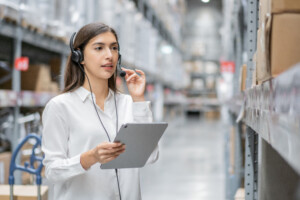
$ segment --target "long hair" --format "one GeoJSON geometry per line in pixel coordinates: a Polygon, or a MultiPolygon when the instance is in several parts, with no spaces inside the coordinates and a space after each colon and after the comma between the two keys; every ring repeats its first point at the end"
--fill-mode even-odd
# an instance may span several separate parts
{"type": "MultiPolygon", "coordinates": [[[[96,36],[102,33],[110,32],[113,33],[116,38],[116,39],[118,43],[118,38],[116,33],[114,29],[105,24],[97,22],[98,23],[91,23],[84,26],[80,29],[76,35],[74,43],[73,42],[74,49],[80,49],[83,54],[85,47],[90,40],[96,36]]],[[[68,59],[64,76],[64,88],[63,93],[73,91],[83,85],[83,84],[85,80],[85,75],[83,71],[79,68],[78,64],[74,63],[71,58],[71,52],[68,58],[68,59]]],[[[115,93],[116,91],[116,71],[113,76],[108,79],[108,87],[114,91],[115,93]]]]}

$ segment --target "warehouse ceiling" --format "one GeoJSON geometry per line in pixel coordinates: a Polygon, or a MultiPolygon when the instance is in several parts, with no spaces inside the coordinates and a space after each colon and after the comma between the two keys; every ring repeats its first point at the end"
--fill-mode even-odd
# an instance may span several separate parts
{"type": "Polygon", "coordinates": [[[217,61],[220,59],[221,51],[221,42],[220,29],[222,25],[222,0],[211,0],[207,3],[203,3],[202,0],[187,0],[187,9],[183,31],[183,46],[185,54],[185,60],[198,59],[202,60],[217,61]]]}

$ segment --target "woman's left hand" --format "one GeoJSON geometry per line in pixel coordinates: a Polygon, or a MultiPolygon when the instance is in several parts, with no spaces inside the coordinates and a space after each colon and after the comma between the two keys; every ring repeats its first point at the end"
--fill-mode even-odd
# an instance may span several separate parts
{"type": "Polygon", "coordinates": [[[144,72],[136,69],[136,71],[128,69],[122,68],[122,70],[126,72],[126,74],[125,78],[129,92],[134,102],[143,101],[145,101],[144,95],[146,82],[146,77],[144,72]],[[141,76],[140,76],[135,72],[138,72],[141,76]]]}

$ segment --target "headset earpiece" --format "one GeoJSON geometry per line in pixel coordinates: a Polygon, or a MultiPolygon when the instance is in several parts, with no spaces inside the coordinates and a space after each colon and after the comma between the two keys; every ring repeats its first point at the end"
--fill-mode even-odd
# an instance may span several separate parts
{"type": "Polygon", "coordinates": [[[69,44],[71,51],[71,57],[72,61],[76,63],[81,64],[81,63],[83,60],[83,55],[81,51],[82,50],[75,50],[73,45],[75,34],[76,36],[76,32],[74,32],[71,37],[70,40],[69,44]]]}

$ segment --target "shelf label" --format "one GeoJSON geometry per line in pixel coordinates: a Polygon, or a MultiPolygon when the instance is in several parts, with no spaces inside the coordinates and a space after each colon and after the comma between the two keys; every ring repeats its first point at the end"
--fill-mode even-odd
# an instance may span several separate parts
{"type": "Polygon", "coordinates": [[[16,59],[15,62],[15,69],[21,71],[27,71],[29,66],[29,58],[27,57],[20,57],[16,59]]]}
{"type": "Polygon", "coordinates": [[[221,72],[224,73],[224,72],[227,73],[225,72],[230,73],[234,73],[235,71],[235,63],[231,61],[221,61],[221,72]]]}

